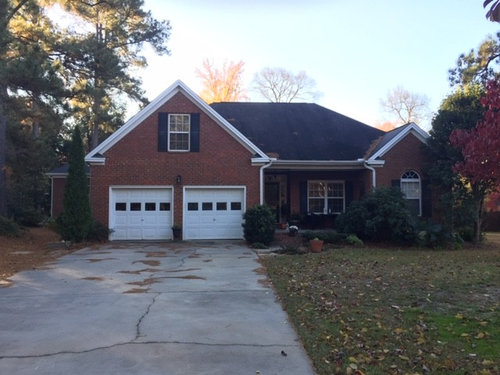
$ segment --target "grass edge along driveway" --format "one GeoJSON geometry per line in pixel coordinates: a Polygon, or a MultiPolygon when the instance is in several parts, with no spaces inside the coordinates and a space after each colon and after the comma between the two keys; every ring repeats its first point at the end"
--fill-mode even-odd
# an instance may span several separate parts
{"type": "Polygon", "coordinates": [[[499,302],[500,298],[500,249],[474,250],[422,250],[418,249],[388,250],[367,247],[354,249],[334,249],[319,254],[262,256],[262,261],[281,300],[319,374],[490,374],[499,374],[500,332],[499,302]]]}

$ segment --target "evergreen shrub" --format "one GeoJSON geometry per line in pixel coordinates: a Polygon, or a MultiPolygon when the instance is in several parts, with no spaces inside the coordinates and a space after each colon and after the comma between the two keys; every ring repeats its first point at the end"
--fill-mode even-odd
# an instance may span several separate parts
{"type": "Polygon", "coordinates": [[[242,225],[244,229],[244,237],[247,242],[252,243],[261,243],[267,246],[271,243],[274,238],[275,226],[275,216],[272,210],[268,206],[262,205],[255,205],[255,206],[247,210],[244,215],[245,222],[242,225]]]}

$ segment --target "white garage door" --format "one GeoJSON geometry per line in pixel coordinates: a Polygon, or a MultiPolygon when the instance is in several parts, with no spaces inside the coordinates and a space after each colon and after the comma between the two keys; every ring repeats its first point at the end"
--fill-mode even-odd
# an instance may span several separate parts
{"type": "Polygon", "coordinates": [[[183,233],[184,239],[239,239],[243,238],[242,217],[245,207],[245,192],[244,188],[239,187],[237,188],[185,188],[184,201],[184,229],[183,233]]]}
{"type": "Polygon", "coordinates": [[[114,230],[111,236],[111,240],[147,240],[172,239],[172,188],[112,188],[110,200],[110,228],[114,230]]]}

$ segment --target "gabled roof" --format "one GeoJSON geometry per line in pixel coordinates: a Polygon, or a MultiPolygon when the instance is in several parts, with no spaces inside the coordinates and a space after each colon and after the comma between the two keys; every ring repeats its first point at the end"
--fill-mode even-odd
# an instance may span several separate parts
{"type": "Polygon", "coordinates": [[[253,143],[267,154],[277,154],[279,160],[325,161],[330,160],[342,161],[362,158],[372,142],[384,134],[384,132],[316,104],[302,103],[276,103],[224,102],[211,104],[211,107],[242,133],[253,143]]]}
{"type": "Polygon", "coordinates": [[[143,109],[129,120],[109,137],[88,154],[85,158],[86,161],[92,163],[104,163],[105,159],[103,155],[121,139],[155,112],[166,102],[179,92],[183,94],[202,110],[206,114],[210,117],[253,154],[263,158],[267,158],[267,156],[241,133],[209,106],[196,94],[181,81],[178,80],[169,87],[143,109]]]}
{"type": "Polygon", "coordinates": [[[368,160],[374,160],[382,157],[393,147],[401,140],[409,134],[415,135],[421,142],[426,143],[429,136],[427,133],[414,123],[410,122],[411,123],[406,124],[386,133],[378,140],[376,145],[373,149],[368,156],[368,160]]]}

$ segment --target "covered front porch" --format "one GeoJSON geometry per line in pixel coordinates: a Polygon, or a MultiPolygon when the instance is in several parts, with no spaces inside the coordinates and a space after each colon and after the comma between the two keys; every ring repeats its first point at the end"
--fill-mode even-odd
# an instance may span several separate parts
{"type": "Polygon", "coordinates": [[[358,200],[368,192],[373,185],[373,170],[367,167],[360,161],[353,162],[332,162],[316,165],[287,162],[277,162],[265,169],[264,178],[264,202],[275,211],[277,227],[283,227],[287,225],[298,225],[302,228],[315,229],[334,227],[335,218],[345,210],[353,200],[358,200]]]}

